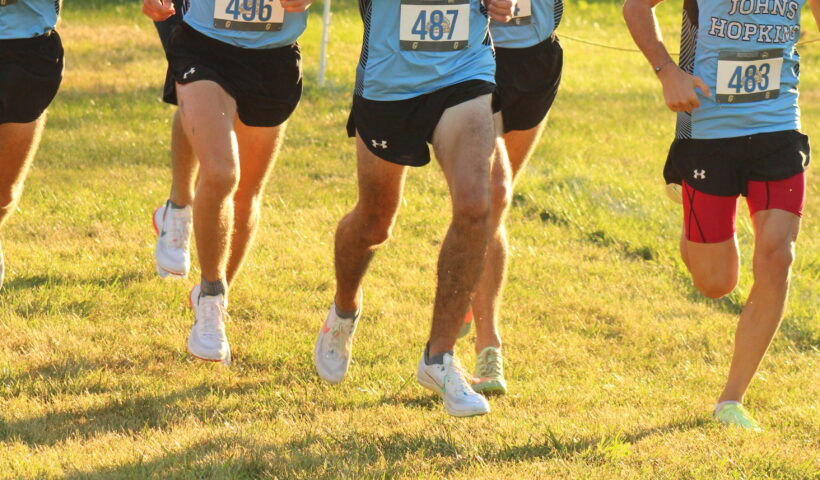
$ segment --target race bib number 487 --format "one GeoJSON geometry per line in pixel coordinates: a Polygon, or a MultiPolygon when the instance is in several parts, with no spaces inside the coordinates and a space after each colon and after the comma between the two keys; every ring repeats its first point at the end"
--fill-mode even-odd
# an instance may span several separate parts
{"type": "Polygon", "coordinates": [[[427,51],[454,51],[464,49],[468,47],[470,20],[470,0],[401,0],[400,35],[400,48],[404,50],[427,51]]]}
{"type": "Polygon", "coordinates": [[[718,57],[716,98],[718,103],[745,103],[762,101],[777,98],[780,91],[781,73],[783,62],[783,49],[771,49],[750,52],[720,51],[718,57]]]}
{"type": "Polygon", "coordinates": [[[214,0],[214,27],[222,29],[249,31],[276,31],[281,30],[284,20],[284,11],[279,0],[214,0]]]}

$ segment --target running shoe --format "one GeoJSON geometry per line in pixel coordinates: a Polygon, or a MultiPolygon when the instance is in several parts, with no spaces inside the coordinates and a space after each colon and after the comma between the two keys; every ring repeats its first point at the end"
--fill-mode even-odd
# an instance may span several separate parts
{"type": "Polygon", "coordinates": [[[484,397],[473,390],[468,379],[472,377],[460,364],[455,356],[446,353],[442,364],[426,364],[423,354],[418,364],[417,371],[417,381],[424,387],[440,395],[444,401],[445,410],[451,415],[459,417],[467,417],[486,414],[490,412],[490,405],[484,397]]]}
{"type": "Polygon", "coordinates": [[[195,321],[187,341],[188,350],[194,357],[207,361],[222,362],[226,365],[230,363],[231,356],[229,344],[225,331],[225,321],[229,318],[223,295],[199,297],[194,305],[195,321]]]}
{"type": "Polygon", "coordinates": [[[465,316],[464,321],[462,324],[457,338],[462,338],[466,336],[470,333],[473,319],[472,309],[470,309],[465,316]]]}
{"type": "Polygon", "coordinates": [[[189,272],[191,264],[189,246],[189,242],[192,226],[192,209],[190,205],[180,209],[171,208],[170,199],[166,204],[157,208],[153,215],[153,222],[155,231],[158,235],[155,250],[156,270],[160,277],[185,278],[189,272]]]}
{"type": "Polygon", "coordinates": [[[506,382],[503,376],[503,360],[500,347],[485,347],[479,354],[476,361],[475,380],[474,379],[473,389],[478,392],[485,394],[505,394],[507,390],[506,382]]]}
{"type": "Polygon", "coordinates": [[[314,350],[314,358],[315,366],[320,377],[331,383],[338,383],[342,381],[348,371],[352,356],[352,343],[360,314],[355,318],[341,318],[336,314],[335,300],[330,308],[325,321],[319,331],[314,350]]]}
{"type": "Polygon", "coordinates": [[[743,406],[738,402],[725,402],[713,413],[713,418],[719,423],[738,427],[756,432],[760,432],[764,430],[759,424],[743,406]]]}

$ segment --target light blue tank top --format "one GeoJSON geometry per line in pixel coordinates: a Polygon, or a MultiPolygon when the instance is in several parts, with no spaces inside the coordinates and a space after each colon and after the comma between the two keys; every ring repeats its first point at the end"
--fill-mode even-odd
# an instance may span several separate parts
{"type": "Polygon", "coordinates": [[[282,47],[295,43],[306,27],[308,12],[292,13],[285,12],[278,0],[191,0],[190,5],[184,16],[184,22],[204,35],[237,47],[255,49],[266,49],[282,47]]]}
{"type": "Polygon", "coordinates": [[[0,0],[0,39],[16,39],[36,37],[55,29],[60,9],[60,0],[0,0]]]}
{"type": "Polygon", "coordinates": [[[480,0],[359,0],[360,11],[364,24],[364,36],[360,62],[357,69],[355,94],[371,100],[382,101],[404,100],[426,94],[445,87],[470,80],[482,80],[494,83],[495,63],[488,27],[488,18],[480,0]]]}
{"type": "Polygon", "coordinates": [[[798,105],[799,59],[795,46],[800,34],[800,12],[805,0],[686,0],[681,47],[681,67],[704,80],[712,91],[712,98],[707,98],[698,90],[701,107],[688,114],[679,115],[678,136],[707,139],[733,137],[800,128],[800,111],[798,105]]]}
{"type": "Polygon", "coordinates": [[[563,14],[563,0],[518,0],[514,18],[508,23],[491,21],[491,32],[494,44],[499,47],[506,48],[526,48],[542,42],[548,38],[558,26],[563,14]]]}

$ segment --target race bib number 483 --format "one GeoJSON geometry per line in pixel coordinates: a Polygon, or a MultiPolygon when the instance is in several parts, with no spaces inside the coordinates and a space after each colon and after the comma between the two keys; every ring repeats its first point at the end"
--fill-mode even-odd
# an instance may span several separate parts
{"type": "Polygon", "coordinates": [[[468,47],[470,20],[470,0],[401,0],[400,35],[400,48],[404,50],[425,51],[454,51],[464,49],[468,47]]]}
{"type": "Polygon", "coordinates": [[[214,0],[214,27],[222,29],[248,31],[276,31],[281,30],[284,20],[284,11],[279,0],[214,0]]]}
{"type": "Polygon", "coordinates": [[[777,98],[780,91],[781,73],[783,62],[783,49],[770,49],[751,52],[720,51],[718,57],[716,99],[718,103],[745,103],[762,101],[777,98]]]}

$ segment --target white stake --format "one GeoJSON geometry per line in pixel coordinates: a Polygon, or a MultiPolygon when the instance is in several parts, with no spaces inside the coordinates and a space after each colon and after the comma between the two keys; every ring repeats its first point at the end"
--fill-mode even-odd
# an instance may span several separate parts
{"type": "Polygon", "coordinates": [[[323,21],[323,30],[322,34],[320,66],[319,67],[318,82],[320,87],[325,85],[325,74],[327,66],[327,45],[329,41],[329,33],[331,21],[331,0],[324,0],[323,21]]]}

